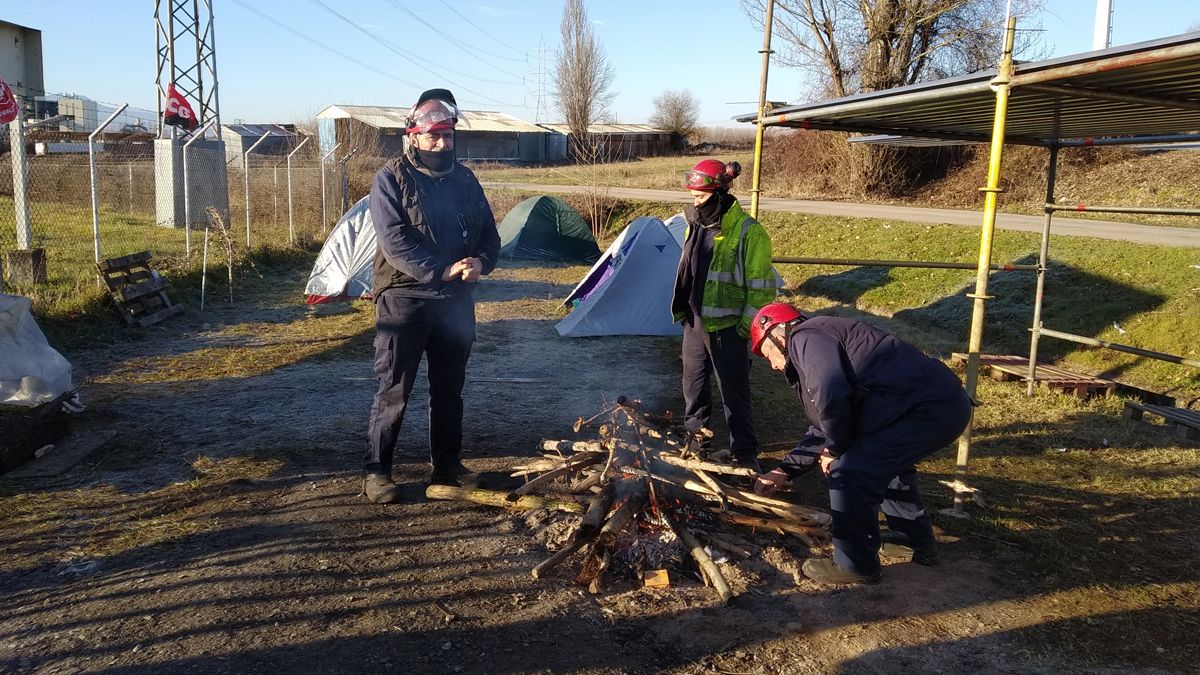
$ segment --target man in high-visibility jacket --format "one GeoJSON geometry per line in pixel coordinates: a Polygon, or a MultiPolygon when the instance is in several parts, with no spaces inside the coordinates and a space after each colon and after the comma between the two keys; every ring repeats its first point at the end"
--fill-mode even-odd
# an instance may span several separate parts
{"type": "Polygon", "coordinates": [[[730,449],[734,464],[760,470],[757,459],[759,445],[753,429],[749,375],[750,362],[747,344],[751,322],[758,309],[775,299],[778,281],[771,264],[771,242],[761,225],[745,213],[727,187],[740,174],[741,166],[735,161],[727,165],[715,159],[705,159],[687,173],[685,184],[695,202],[684,211],[688,226],[671,305],[675,322],[681,322],[684,332],[682,351],[685,428],[692,433],[708,428],[712,410],[711,377],[714,372],[721,391],[730,438],[730,449]]]}

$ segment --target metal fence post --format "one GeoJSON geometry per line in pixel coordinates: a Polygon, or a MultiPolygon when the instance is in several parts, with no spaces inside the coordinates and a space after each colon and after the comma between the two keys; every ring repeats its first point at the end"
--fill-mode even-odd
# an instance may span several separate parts
{"type": "Polygon", "coordinates": [[[133,162],[128,162],[128,212],[131,216],[134,212],[133,179],[133,162]]]}
{"type": "Polygon", "coordinates": [[[95,139],[112,121],[126,109],[128,104],[123,103],[93,131],[88,135],[88,145],[90,176],[91,201],[94,247],[94,261],[99,263],[101,259],[100,244],[99,207],[99,189],[98,182],[95,139]]]}
{"type": "Polygon", "coordinates": [[[183,170],[184,200],[185,254],[190,262],[191,198],[191,188],[189,180],[189,169],[188,152],[191,145],[198,140],[202,139],[210,127],[215,123],[216,119],[212,118],[206,124],[193,134],[192,138],[185,142],[182,150],[183,170]]]}
{"type": "Polygon", "coordinates": [[[249,157],[255,148],[273,134],[268,130],[254,143],[250,147],[243,155],[244,190],[245,196],[246,226],[246,244],[248,251],[251,247],[251,202],[249,157]]]}
{"type": "Polygon", "coordinates": [[[349,198],[348,193],[348,161],[359,151],[359,147],[355,147],[344,157],[340,161],[341,189],[341,211],[344,213],[349,207],[348,202],[349,198]]]}
{"type": "Polygon", "coordinates": [[[289,226],[289,239],[291,244],[295,246],[296,240],[294,222],[294,215],[292,189],[292,157],[305,146],[311,137],[305,137],[301,143],[287,155],[286,159],[287,167],[287,186],[289,226]]]}
{"type": "Polygon", "coordinates": [[[328,230],[327,203],[327,191],[325,165],[328,158],[341,146],[338,142],[331,150],[323,155],[320,159],[320,172],[321,192],[322,214],[322,233],[326,234],[328,230]]]}
{"type": "Polygon", "coordinates": [[[15,218],[17,249],[28,251],[31,247],[31,224],[28,197],[28,187],[27,160],[25,148],[24,123],[23,119],[24,109],[18,99],[18,116],[9,124],[13,171],[13,195],[15,218]]]}

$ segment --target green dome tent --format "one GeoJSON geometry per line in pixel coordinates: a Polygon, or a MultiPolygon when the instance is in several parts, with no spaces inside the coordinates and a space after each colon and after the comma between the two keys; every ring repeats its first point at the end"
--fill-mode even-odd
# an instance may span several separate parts
{"type": "Polygon", "coordinates": [[[593,263],[599,258],[600,252],[588,224],[579,213],[562,200],[544,195],[526,199],[515,206],[503,219],[498,229],[501,241],[501,256],[516,259],[571,261],[593,263]]]}

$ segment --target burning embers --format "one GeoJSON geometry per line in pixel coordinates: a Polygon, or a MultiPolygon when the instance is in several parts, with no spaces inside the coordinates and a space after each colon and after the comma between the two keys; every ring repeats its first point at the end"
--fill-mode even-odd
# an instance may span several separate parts
{"type": "Polygon", "coordinates": [[[687,442],[669,433],[670,419],[657,419],[638,410],[638,402],[622,398],[589,420],[577,420],[575,432],[595,427],[600,440],[543,442],[544,457],[515,468],[514,476],[536,476],[509,494],[432,486],[427,493],[431,498],[463,499],[520,508],[545,508],[584,514],[560,550],[531,571],[538,579],[580,550],[584,559],[575,580],[595,594],[603,591],[616,579],[640,580],[647,585],[663,585],[664,569],[679,573],[688,559],[694,562],[705,582],[727,603],[734,595],[710,552],[725,558],[749,558],[758,547],[731,532],[722,531],[728,525],[795,535],[811,547],[825,540],[829,516],[821,511],[758,495],[729,484],[729,475],[748,483],[754,471],[698,460],[687,442]]]}

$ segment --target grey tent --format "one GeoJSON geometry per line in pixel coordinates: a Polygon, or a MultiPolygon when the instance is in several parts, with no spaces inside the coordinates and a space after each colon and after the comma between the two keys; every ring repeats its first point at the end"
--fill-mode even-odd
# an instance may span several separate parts
{"type": "Polygon", "coordinates": [[[681,328],[673,322],[670,307],[686,223],[680,214],[665,222],[655,217],[640,217],[631,222],[610,246],[574,289],[564,303],[573,306],[571,313],[556,325],[556,330],[564,337],[615,335],[681,335],[681,328]]]}

